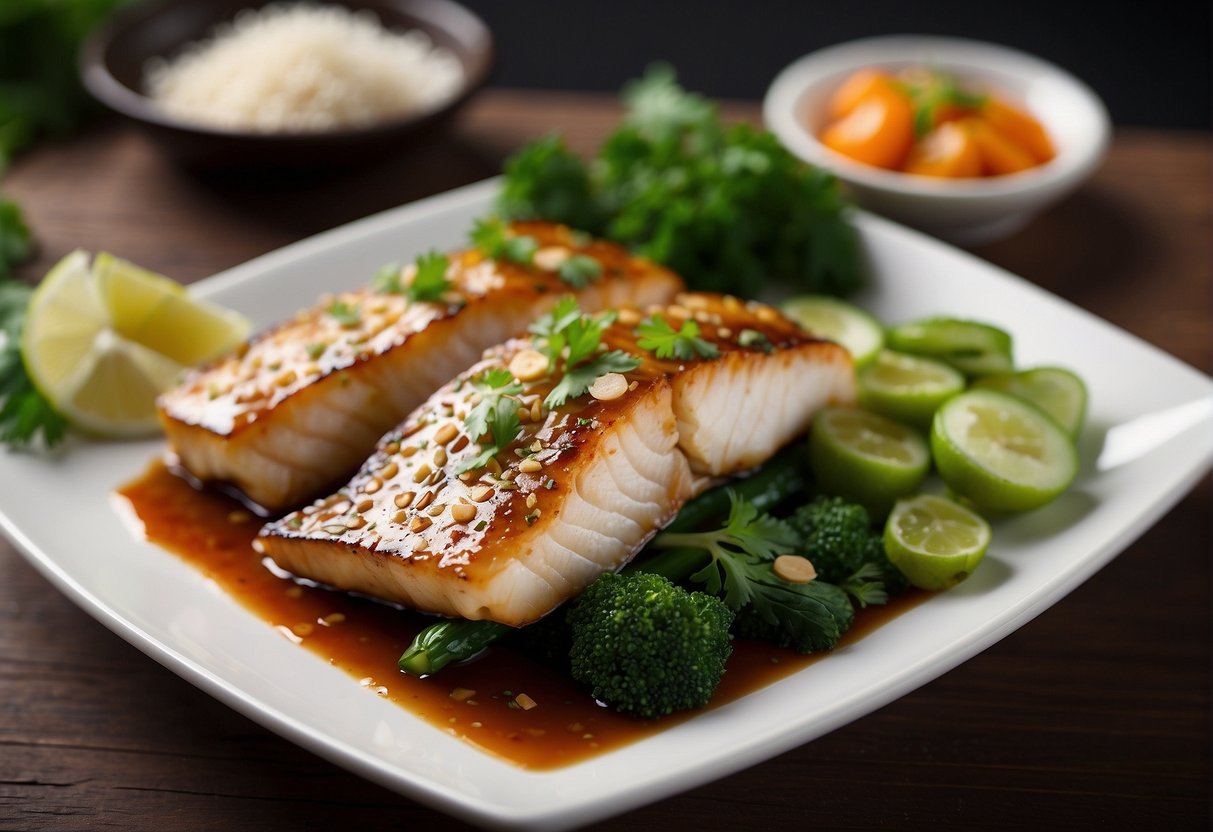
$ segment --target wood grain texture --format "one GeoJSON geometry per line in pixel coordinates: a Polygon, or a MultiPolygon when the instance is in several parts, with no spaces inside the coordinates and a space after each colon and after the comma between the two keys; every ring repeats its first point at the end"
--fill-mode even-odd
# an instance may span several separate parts
{"type": "MultiPolygon", "coordinates": [[[[763,765],[601,824],[596,829],[746,829],[787,827],[833,829],[1208,829],[1210,818],[1210,482],[1208,478],[1095,578],[1015,634],[936,681],[859,721],[763,765]]],[[[0,828],[25,830],[324,829],[382,826],[447,830],[465,826],[338,769],[258,727],[185,683],[94,622],[51,587],[5,542],[0,542],[0,828]]],[[[21,159],[3,185],[22,204],[42,246],[25,275],[38,275],[70,248],[106,249],[189,282],[344,221],[493,174],[507,153],[526,139],[561,128],[577,150],[591,151],[618,116],[613,98],[499,91],[484,94],[454,124],[449,140],[377,168],[298,180],[223,181],[182,174],[163,161],[139,134],[121,124],[106,124],[67,144],[43,147],[21,159]]],[[[1105,165],[1091,182],[1013,238],[976,251],[1208,372],[1213,364],[1209,135],[1121,130],[1105,165]]],[[[755,105],[728,106],[730,116],[756,119],[755,105]]]]}

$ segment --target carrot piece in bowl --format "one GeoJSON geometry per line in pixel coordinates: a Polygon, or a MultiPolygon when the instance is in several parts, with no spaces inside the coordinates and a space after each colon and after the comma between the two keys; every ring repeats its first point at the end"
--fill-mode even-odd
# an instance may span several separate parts
{"type": "Polygon", "coordinates": [[[991,126],[1031,153],[1037,163],[1047,162],[1055,156],[1055,151],[1051,140],[1040,122],[1025,112],[997,99],[991,98],[982,109],[982,115],[991,126]]]}
{"type": "Polygon", "coordinates": [[[982,171],[982,158],[972,133],[963,122],[947,121],[934,128],[917,142],[912,149],[903,170],[908,173],[926,176],[955,178],[980,176],[982,171]]]}
{"type": "Polygon", "coordinates": [[[887,83],[872,85],[867,93],[847,115],[835,121],[822,132],[821,141],[826,146],[857,161],[878,167],[896,169],[906,157],[914,138],[912,108],[908,100],[887,83]]]}
{"type": "Polygon", "coordinates": [[[1034,167],[1038,163],[1029,151],[982,119],[974,116],[960,121],[971,135],[977,147],[981,160],[983,172],[988,175],[1004,175],[1014,173],[1034,167]]]}

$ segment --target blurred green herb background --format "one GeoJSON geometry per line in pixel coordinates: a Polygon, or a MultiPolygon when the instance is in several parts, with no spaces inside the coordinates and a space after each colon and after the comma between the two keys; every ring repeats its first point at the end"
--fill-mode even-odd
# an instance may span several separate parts
{"type": "Polygon", "coordinates": [[[31,253],[31,237],[18,205],[3,197],[3,175],[14,156],[39,138],[62,138],[76,131],[97,108],[80,84],[77,67],[78,51],[85,37],[116,9],[130,0],[0,0],[0,280],[11,279],[13,267],[31,253]]]}

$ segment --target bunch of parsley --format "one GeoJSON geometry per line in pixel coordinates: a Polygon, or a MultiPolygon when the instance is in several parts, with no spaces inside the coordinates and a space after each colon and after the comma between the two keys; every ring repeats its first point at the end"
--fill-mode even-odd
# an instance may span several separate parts
{"type": "Polygon", "coordinates": [[[671,69],[658,65],[623,90],[628,114],[589,164],[571,152],[557,135],[532,142],[507,162],[498,211],[508,219],[548,219],[616,240],[680,273],[695,289],[730,292],[747,298],[757,295],[769,280],[787,281],[800,291],[847,295],[862,286],[862,267],[857,237],[835,179],[827,172],[803,165],[769,133],[746,125],[723,125],[712,102],[680,88],[671,69]]]}

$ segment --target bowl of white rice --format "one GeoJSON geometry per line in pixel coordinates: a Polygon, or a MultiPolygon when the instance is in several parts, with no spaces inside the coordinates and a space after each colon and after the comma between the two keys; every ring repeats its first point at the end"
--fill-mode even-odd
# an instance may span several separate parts
{"type": "Polygon", "coordinates": [[[408,144],[435,129],[486,81],[493,61],[493,38],[482,20],[452,0],[307,0],[168,0],[162,3],[128,7],[88,40],[81,55],[82,79],[91,93],[109,107],[141,124],[174,159],[191,167],[214,168],[346,167],[407,150],[408,144]]]}

